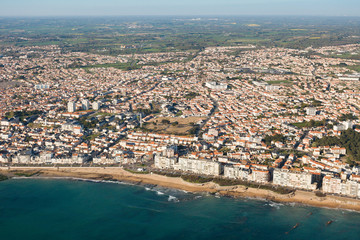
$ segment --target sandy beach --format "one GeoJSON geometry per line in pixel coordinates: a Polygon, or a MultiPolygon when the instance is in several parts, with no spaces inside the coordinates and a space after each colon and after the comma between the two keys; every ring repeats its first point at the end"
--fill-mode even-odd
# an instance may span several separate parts
{"type": "Polygon", "coordinates": [[[276,202],[287,203],[295,203],[308,205],[318,207],[322,207],[360,211],[360,200],[345,197],[341,197],[329,195],[325,197],[317,197],[314,192],[310,192],[298,190],[290,194],[279,194],[269,190],[253,188],[247,188],[241,185],[235,186],[220,186],[212,182],[201,184],[187,182],[180,178],[176,178],[153,174],[137,174],[131,173],[118,167],[61,167],[57,168],[53,167],[11,167],[11,169],[0,167],[0,174],[12,176],[17,172],[34,173],[39,177],[68,177],[88,179],[109,180],[115,180],[133,183],[158,185],[164,187],[184,190],[190,192],[205,192],[214,194],[217,193],[224,196],[237,197],[246,197],[266,199],[276,202]]]}

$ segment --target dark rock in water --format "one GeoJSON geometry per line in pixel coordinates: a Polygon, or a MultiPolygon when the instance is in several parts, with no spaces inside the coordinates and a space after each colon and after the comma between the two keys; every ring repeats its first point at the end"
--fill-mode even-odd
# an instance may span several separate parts
{"type": "Polygon", "coordinates": [[[297,228],[297,227],[301,224],[297,223],[291,228],[293,229],[289,229],[291,230],[288,232],[285,232],[285,234],[289,234],[290,231],[291,231],[297,228]]]}
{"type": "Polygon", "coordinates": [[[326,223],[327,226],[331,224],[331,223],[334,221],[330,220],[326,223]]]}
{"type": "Polygon", "coordinates": [[[143,186],[147,188],[151,188],[150,189],[157,187],[157,185],[153,184],[144,184],[143,186]]]}
{"type": "Polygon", "coordinates": [[[9,179],[7,176],[0,174],[0,181],[4,181],[9,179]]]}

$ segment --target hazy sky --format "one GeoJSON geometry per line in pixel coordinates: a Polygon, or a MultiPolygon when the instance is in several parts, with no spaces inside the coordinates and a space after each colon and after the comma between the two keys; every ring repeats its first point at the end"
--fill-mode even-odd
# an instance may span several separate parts
{"type": "Polygon", "coordinates": [[[332,16],[360,16],[360,0],[0,0],[0,16],[102,16],[110,15],[112,16],[131,15],[309,15],[332,16]]]}

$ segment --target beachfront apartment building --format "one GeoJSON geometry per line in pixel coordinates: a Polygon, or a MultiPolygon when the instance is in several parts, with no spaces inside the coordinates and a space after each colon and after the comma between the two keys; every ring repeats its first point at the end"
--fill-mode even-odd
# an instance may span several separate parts
{"type": "Polygon", "coordinates": [[[247,180],[249,179],[250,171],[249,165],[247,168],[237,165],[225,165],[224,168],[224,177],[230,178],[234,179],[247,180]]]}
{"type": "Polygon", "coordinates": [[[215,161],[207,159],[199,159],[183,158],[169,157],[171,158],[156,155],[154,159],[154,163],[156,168],[165,169],[171,169],[178,170],[186,172],[190,172],[200,174],[210,175],[214,175],[219,176],[222,172],[222,167],[220,162],[215,161]]]}
{"type": "Polygon", "coordinates": [[[222,172],[222,167],[220,162],[206,159],[199,159],[183,158],[179,158],[178,163],[178,170],[208,175],[214,175],[219,176],[222,172]]]}
{"type": "Polygon", "coordinates": [[[119,163],[116,160],[116,158],[108,158],[103,156],[99,157],[101,156],[98,157],[94,157],[92,160],[93,164],[104,165],[109,164],[111,164],[109,165],[119,163]]]}
{"type": "Polygon", "coordinates": [[[317,187],[317,183],[313,180],[315,180],[315,178],[312,173],[306,172],[296,171],[292,171],[285,169],[280,169],[276,168],[273,172],[273,184],[281,186],[310,190],[315,190],[317,187]]]}
{"type": "Polygon", "coordinates": [[[9,160],[5,154],[0,154],[0,163],[8,163],[9,161],[9,160]]]}
{"type": "Polygon", "coordinates": [[[25,153],[19,154],[12,158],[12,163],[15,164],[27,164],[31,165],[42,164],[82,164],[89,160],[89,156],[84,154],[79,154],[75,153],[70,157],[63,158],[59,158],[55,157],[54,153],[49,151],[44,151],[39,154],[39,155],[35,156],[29,153],[25,153]]]}
{"type": "Polygon", "coordinates": [[[270,172],[267,168],[265,169],[250,169],[250,165],[241,166],[237,165],[225,165],[224,168],[224,177],[229,178],[242,180],[255,182],[262,183],[269,183],[270,179],[270,172]]]}
{"type": "Polygon", "coordinates": [[[323,178],[322,187],[323,192],[328,193],[341,194],[341,185],[342,181],[340,178],[328,176],[326,176],[323,178]]]}
{"type": "Polygon", "coordinates": [[[155,155],[154,160],[154,164],[156,168],[165,169],[174,169],[178,168],[178,159],[175,157],[166,157],[158,155],[155,155]]]}
{"type": "Polygon", "coordinates": [[[252,169],[251,176],[250,174],[248,180],[251,181],[261,183],[268,183],[270,180],[270,171],[268,170],[252,169]]]}
{"type": "Polygon", "coordinates": [[[178,158],[174,157],[165,157],[160,155],[156,155],[154,159],[154,163],[156,168],[163,169],[171,169],[181,171],[194,173],[208,175],[213,175],[217,176],[222,175],[225,177],[235,179],[239,179],[261,183],[268,183],[270,180],[270,171],[266,168],[267,169],[259,168],[264,165],[260,165],[254,169],[250,169],[250,165],[236,165],[226,164],[214,159],[209,159],[187,158],[182,157],[178,158]]]}
{"type": "Polygon", "coordinates": [[[360,197],[360,184],[358,181],[350,180],[342,180],[341,178],[329,176],[325,176],[323,179],[322,186],[322,191],[325,193],[329,193],[343,195],[351,197],[360,197]]]}
{"type": "Polygon", "coordinates": [[[18,155],[13,157],[12,159],[12,163],[15,164],[31,164],[32,162],[32,158],[30,154],[18,154],[18,155]]]}

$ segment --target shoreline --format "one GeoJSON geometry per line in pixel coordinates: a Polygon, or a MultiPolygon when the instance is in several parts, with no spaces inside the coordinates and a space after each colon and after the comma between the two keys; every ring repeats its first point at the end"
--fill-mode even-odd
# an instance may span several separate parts
{"type": "Polygon", "coordinates": [[[59,178],[64,178],[84,180],[115,181],[125,182],[138,185],[143,185],[147,184],[196,193],[204,193],[217,194],[224,196],[238,198],[248,198],[261,199],[279,203],[293,203],[325,208],[350,210],[360,212],[360,200],[344,197],[329,195],[322,197],[316,196],[314,192],[309,192],[301,190],[297,190],[293,193],[287,194],[281,194],[273,192],[270,190],[252,188],[239,185],[233,186],[220,186],[216,183],[210,182],[202,184],[188,182],[178,177],[170,177],[154,174],[140,174],[132,173],[118,167],[40,167],[12,167],[9,169],[6,167],[0,167],[0,173],[9,177],[18,177],[29,178],[34,177],[54,179],[59,178]],[[32,176],[18,176],[19,173],[31,175],[32,176]]]}

